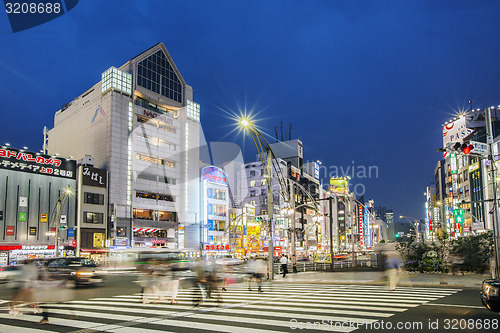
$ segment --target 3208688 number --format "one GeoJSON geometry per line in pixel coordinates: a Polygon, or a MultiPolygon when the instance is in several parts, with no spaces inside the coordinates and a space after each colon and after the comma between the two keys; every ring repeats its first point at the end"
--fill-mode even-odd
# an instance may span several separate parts
{"type": "Polygon", "coordinates": [[[5,3],[6,9],[6,14],[45,14],[43,13],[50,14],[55,13],[57,14],[61,12],[61,3],[53,3],[49,2],[45,3],[19,3],[5,3]]]}
{"type": "Polygon", "coordinates": [[[483,329],[490,330],[488,329],[496,330],[500,327],[498,319],[457,319],[445,319],[443,328],[447,330],[458,330],[458,329],[462,330],[467,329],[472,330],[479,329],[483,329]]]}

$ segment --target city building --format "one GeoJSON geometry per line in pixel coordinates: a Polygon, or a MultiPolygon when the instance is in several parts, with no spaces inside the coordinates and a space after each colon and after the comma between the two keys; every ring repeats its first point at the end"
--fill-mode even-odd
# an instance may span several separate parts
{"type": "Polygon", "coordinates": [[[230,239],[229,235],[230,231],[229,218],[229,193],[228,178],[225,172],[220,168],[213,166],[206,166],[201,171],[201,207],[200,207],[202,226],[202,237],[201,242],[206,253],[231,252],[230,239]]]}
{"type": "Polygon", "coordinates": [[[92,156],[86,156],[80,163],[77,170],[77,228],[76,233],[77,247],[76,251],[77,255],[99,259],[103,257],[109,246],[108,235],[115,226],[109,215],[108,208],[108,173],[106,170],[94,168],[92,156]]]}
{"type": "Polygon", "coordinates": [[[168,248],[199,247],[199,228],[189,227],[199,222],[199,189],[200,165],[199,152],[200,130],[200,106],[193,101],[193,90],[185,81],[163,44],[159,43],[134,57],[119,68],[112,67],[101,74],[101,80],[56,112],[54,119],[54,127],[49,131],[46,148],[49,153],[81,159],[88,155],[94,157],[94,168],[108,170],[109,209],[114,226],[109,236],[111,240],[110,245],[118,245],[151,247],[155,241],[168,248]]]}
{"type": "Polygon", "coordinates": [[[17,149],[6,146],[0,146],[0,265],[18,262],[28,258],[35,258],[55,255],[56,238],[56,227],[59,240],[58,244],[60,253],[64,255],[74,255],[74,229],[76,225],[76,161],[59,157],[17,149]]]}

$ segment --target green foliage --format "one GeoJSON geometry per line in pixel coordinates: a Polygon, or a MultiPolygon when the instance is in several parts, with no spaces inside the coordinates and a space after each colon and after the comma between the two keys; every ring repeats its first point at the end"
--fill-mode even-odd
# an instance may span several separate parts
{"type": "Polygon", "coordinates": [[[429,272],[431,271],[444,272],[448,270],[449,261],[448,258],[451,253],[456,253],[463,258],[464,262],[460,269],[465,271],[482,272],[488,269],[490,254],[493,248],[493,236],[491,232],[475,236],[463,237],[456,239],[449,239],[447,234],[445,233],[434,242],[427,244],[422,242],[417,243],[414,237],[411,237],[408,242],[398,242],[396,248],[401,254],[406,269],[412,271],[429,272]]]}

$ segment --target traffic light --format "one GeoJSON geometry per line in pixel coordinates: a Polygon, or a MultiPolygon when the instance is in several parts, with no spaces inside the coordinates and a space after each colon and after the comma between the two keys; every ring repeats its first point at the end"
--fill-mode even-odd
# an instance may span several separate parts
{"type": "Polygon", "coordinates": [[[456,209],[454,209],[454,215],[456,224],[457,223],[463,223],[464,221],[464,210],[460,208],[456,209]]]}
{"type": "Polygon", "coordinates": [[[475,147],[471,144],[465,143],[463,143],[460,148],[462,153],[466,155],[470,153],[474,148],[475,147]]]}
{"type": "Polygon", "coordinates": [[[446,147],[440,148],[439,147],[438,151],[443,152],[447,152],[453,154],[453,153],[458,154],[462,154],[466,155],[470,153],[474,148],[474,146],[467,141],[463,143],[457,142],[451,142],[446,145],[446,147]]]}

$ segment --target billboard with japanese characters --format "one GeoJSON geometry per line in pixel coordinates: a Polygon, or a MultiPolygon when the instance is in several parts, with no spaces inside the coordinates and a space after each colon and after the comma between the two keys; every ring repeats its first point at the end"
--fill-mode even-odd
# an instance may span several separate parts
{"type": "Polygon", "coordinates": [[[71,179],[76,179],[76,161],[37,153],[20,150],[8,147],[9,148],[2,147],[0,150],[0,168],[10,170],[46,175],[71,179]]]}
{"type": "Polygon", "coordinates": [[[105,170],[95,168],[88,166],[83,166],[82,175],[82,184],[85,185],[99,187],[104,187],[105,189],[107,182],[107,171],[105,170]]]}

